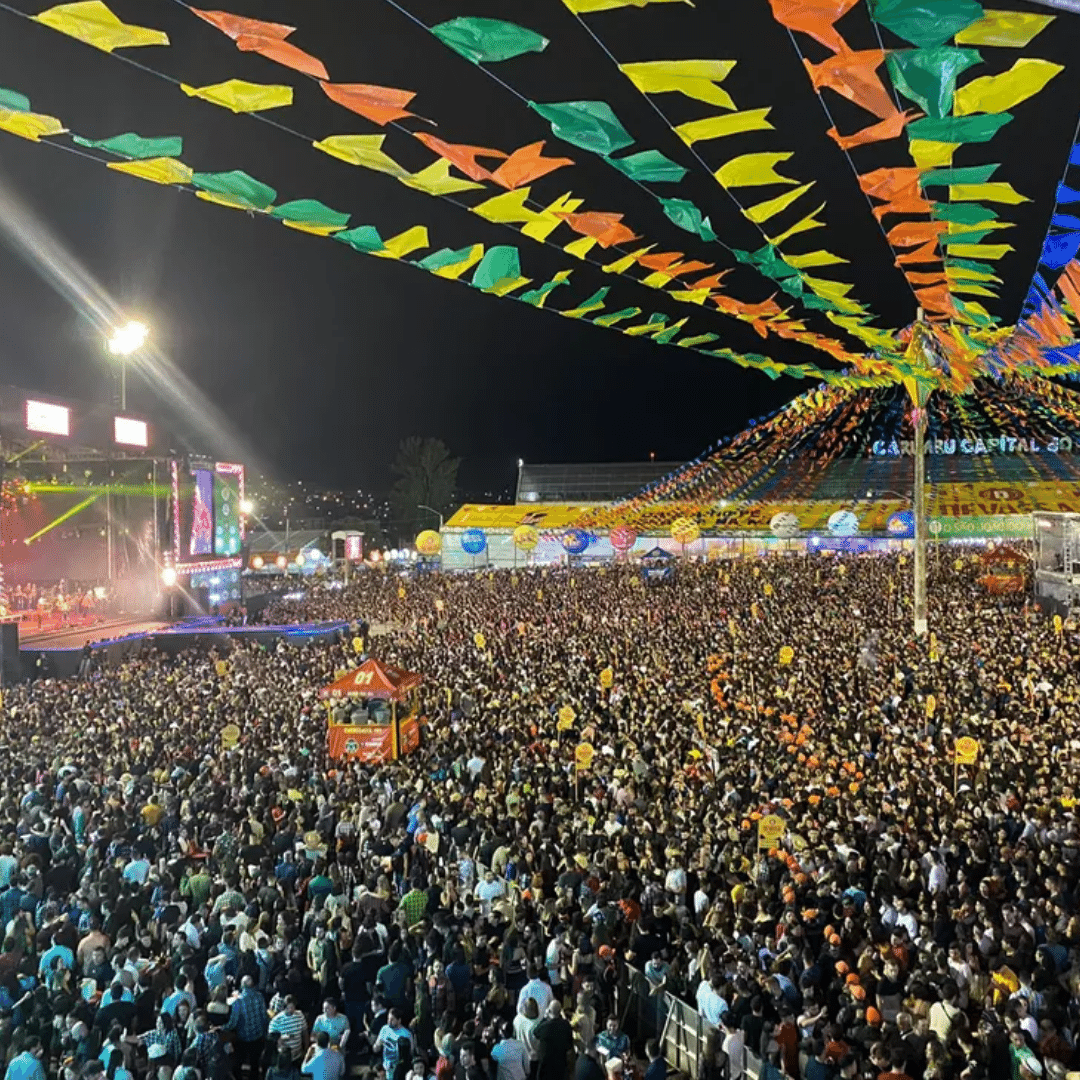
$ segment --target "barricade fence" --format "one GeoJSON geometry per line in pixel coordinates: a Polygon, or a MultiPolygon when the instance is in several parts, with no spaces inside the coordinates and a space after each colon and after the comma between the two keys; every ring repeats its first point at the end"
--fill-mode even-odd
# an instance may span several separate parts
{"type": "Polygon", "coordinates": [[[730,1062],[722,1051],[723,1033],[687,1002],[668,991],[655,989],[640,969],[627,963],[621,993],[620,1008],[622,1029],[634,1031],[640,1042],[655,1038],[668,1065],[695,1080],[729,1080],[740,1077],[759,1080],[765,1070],[757,1054],[744,1047],[741,1062],[730,1062]]]}

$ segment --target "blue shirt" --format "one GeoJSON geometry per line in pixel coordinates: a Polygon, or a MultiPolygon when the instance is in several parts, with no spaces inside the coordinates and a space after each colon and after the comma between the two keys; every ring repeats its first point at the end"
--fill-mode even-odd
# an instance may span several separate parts
{"type": "Polygon", "coordinates": [[[136,883],[141,886],[146,883],[148,877],[151,869],[149,861],[145,859],[137,859],[128,863],[124,869],[122,875],[125,880],[136,883]]]}
{"type": "Polygon", "coordinates": [[[8,1067],[5,1074],[5,1080],[45,1080],[45,1074],[41,1061],[27,1050],[13,1058],[8,1067]]]}
{"type": "Polygon", "coordinates": [[[239,997],[233,1002],[229,1020],[226,1026],[227,1030],[235,1030],[238,1040],[244,1042],[254,1042],[264,1038],[267,1032],[269,1018],[263,995],[251,986],[243,989],[239,997]]]}
{"type": "Polygon", "coordinates": [[[50,969],[54,957],[60,957],[65,968],[70,971],[74,966],[74,955],[71,949],[62,945],[54,945],[41,955],[38,972],[39,976],[44,976],[50,969]]]}
{"type": "Polygon", "coordinates": [[[316,1080],[341,1080],[345,1073],[344,1059],[341,1053],[331,1048],[317,1050],[313,1057],[301,1067],[301,1071],[303,1075],[311,1076],[316,1080]]]}

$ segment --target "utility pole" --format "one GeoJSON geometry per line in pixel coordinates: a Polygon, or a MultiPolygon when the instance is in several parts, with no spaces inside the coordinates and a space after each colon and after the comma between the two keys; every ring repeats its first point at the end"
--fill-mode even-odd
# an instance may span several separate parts
{"type": "Polygon", "coordinates": [[[916,404],[913,415],[915,433],[914,446],[915,454],[913,504],[915,525],[914,574],[914,629],[916,637],[925,636],[928,632],[927,568],[928,542],[928,524],[925,495],[926,481],[925,438],[927,423],[927,405],[916,404]]]}

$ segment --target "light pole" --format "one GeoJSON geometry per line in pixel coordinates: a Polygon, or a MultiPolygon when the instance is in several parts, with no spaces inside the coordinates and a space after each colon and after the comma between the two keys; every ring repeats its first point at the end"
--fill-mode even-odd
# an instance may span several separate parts
{"type": "Polygon", "coordinates": [[[428,511],[436,515],[439,520],[439,532],[441,533],[443,526],[443,514],[439,511],[431,507],[424,504],[417,504],[417,509],[420,509],[428,511]]]}
{"type": "Polygon", "coordinates": [[[120,359],[120,411],[126,411],[126,368],[127,358],[135,353],[144,346],[149,336],[149,329],[143,322],[133,321],[113,329],[107,340],[107,347],[110,353],[120,359]]]}

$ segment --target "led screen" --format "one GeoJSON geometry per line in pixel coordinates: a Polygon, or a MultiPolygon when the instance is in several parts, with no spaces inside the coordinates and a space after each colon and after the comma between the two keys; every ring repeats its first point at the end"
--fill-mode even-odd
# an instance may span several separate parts
{"type": "Polygon", "coordinates": [[[240,478],[239,474],[216,473],[214,480],[214,554],[227,556],[239,554],[241,548],[240,525],[240,478]]]}
{"type": "Polygon", "coordinates": [[[192,521],[190,536],[189,552],[190,556],[208,555],[212,553],[213,533],[213,473],[206,469],[193,470],[194,483],[192,521]]]}
{"type": "Polygon", "coordinates": [[[70,435],[70,409],[63,406],[45,402],[27,399],[26,404],[26,426],[28,431],[55,435],[66,436],[70,435]]]}
{"type": "Polygon", "coordinates": [[[114,441],[118,444],[146,448],[148,444],[148,427],[146,421],[120,416],[114,416],[114,441]]]}

